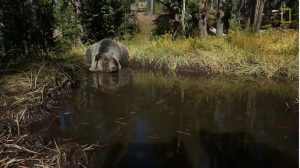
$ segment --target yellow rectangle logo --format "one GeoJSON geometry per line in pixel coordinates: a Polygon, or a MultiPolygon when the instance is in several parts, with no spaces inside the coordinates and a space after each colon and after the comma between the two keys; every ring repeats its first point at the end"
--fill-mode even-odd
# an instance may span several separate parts
{"type": "Polygon", "coordinates": [[[284,7],[286,8],[282,8],[280,9],[281,19],[281,23],[285,24],[288,23],[288,24],[291,23],[291,8],[288,8],[284,7]]]}

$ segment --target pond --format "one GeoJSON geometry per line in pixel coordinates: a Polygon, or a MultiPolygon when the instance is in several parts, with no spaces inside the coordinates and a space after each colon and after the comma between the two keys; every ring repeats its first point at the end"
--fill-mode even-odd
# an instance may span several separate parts
{"type": "Polygon", "coordinates": [[[64,114],[53,121],[47,133],[49,137],[69,140],[83,144],[97,144],[101,146],[93,156],[94,167],[151,167],[155,168],[164,167],[174,168],[179,167],[227,167],[231,168],[238,167],[298,167],[298,82],[279,82],[249,78],[241,79],[214,77],[207,78],[201,77],[197,78],[179,77],[173,74],[163,74],[159,73],[135,71],[128,69],[124,69],[115,74],[99,73],[89,73],[81,83],[80,87],[62,100],[64,114]]]}

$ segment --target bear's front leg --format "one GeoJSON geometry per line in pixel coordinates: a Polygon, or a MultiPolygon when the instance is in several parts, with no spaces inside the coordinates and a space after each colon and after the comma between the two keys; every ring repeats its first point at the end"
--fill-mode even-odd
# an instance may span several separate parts
{"type": "Polygon", "coordinates": [[[96,71],[97,66],[98,62],[99,61],[97,61],[94,59],[93,58],[91,65],[92,66],[88,69],[91,71],[96,71]]]}

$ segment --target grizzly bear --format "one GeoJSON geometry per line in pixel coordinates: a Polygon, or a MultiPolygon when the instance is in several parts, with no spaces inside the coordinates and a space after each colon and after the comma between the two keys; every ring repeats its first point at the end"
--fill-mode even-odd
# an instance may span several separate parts
{"type": "Polygon", "coordinates": [[[90,66],[89,70],[91,71],[112,72],[118,72],[121,68],[123,66],[127,66],[129,57],[127,49],[120,44],[110,39],[104,39],[100,41],[89,46],[86,52],[86,60],[87,62],[90,66]]]}

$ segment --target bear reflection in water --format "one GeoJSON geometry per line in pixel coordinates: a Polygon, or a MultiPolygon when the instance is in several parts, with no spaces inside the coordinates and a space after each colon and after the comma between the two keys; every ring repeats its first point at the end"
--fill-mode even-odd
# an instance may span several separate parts
{"type": "Polygon", "coordinates": [[[123,69],[117,73],[104,73],[100,72],[96,73],[93,73],[91,78],[92,78],[89,83],[93,88],[101,90],[102,92],[106,92],[115,91],[124,86],[128,84],[129,84],[131,76],[130,74],[130,70],[128,69],[123,69]]]}

